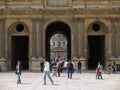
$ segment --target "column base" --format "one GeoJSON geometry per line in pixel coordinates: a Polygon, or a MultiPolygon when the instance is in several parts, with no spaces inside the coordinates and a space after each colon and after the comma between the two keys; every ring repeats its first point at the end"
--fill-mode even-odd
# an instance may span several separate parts
{"type": "Polygon", "coordinates": [[[120,71],[120,55],[118,58],[114,58],[114,57],[110,59],[112,62],[113,64],[115,62],[116,63],[116,67],[117,71],[120,71]]]}
{"type": "Polygon", "coordinates": [[[5,58],[0,58],[0,71],[7,71],[7,63],[5,58]]]}
{"type": "Polygon", "coordinates": [[[29,66],[30,68],[30,70],[35,71],[40,71],[41,67],[40,66],[40,62],[41,64],[42,60],[45,60],[41,57],[37,58],[36,57],[32,57],[30,61],[31,61],[31,65],[29,66]]]}
{"type": "Polygon", "coordinates": [[[88,62],[86,58],[78,58],[74,57],[72,60],[74,63],[74,67],[77,71],[77,63],[80,61],[82,65],[82,70],[87,70],[87,62],[88,62]]]}

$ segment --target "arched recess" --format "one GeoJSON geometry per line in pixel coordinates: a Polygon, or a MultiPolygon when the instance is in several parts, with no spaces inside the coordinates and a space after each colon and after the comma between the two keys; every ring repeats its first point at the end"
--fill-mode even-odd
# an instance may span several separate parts
{"type": "Polygon", "coordinates": [[[109,42],[108,28],[107,27],[103,22],[97,21],[95,21],[90,24],[89,25],[87,29],[87,42],[88,58],[88,69],[94,69],[97,67],[99,60],[104,66],[105,64],[106,56],[108,52],[109,47],[107,42],[109,42]]]}
{"type": "Polygon", "coordinates": [[[62,34],[66,37],[67,41],[67,59],[71,59],[71,32],[70,27],[64,22],[60,21],[56,21],[51,23],[47,26],[45,34],[45,56],[49,61],[50,57],[50,41],[51,37],[55,34],[62,34]]]}
{"type": "Polygon", "coordinates": [[[15,69],[17,61],[17,60],[21,60],[22,61],[23,69],[29,69],[29,30],[26,24],[22,22],[16,22],[12,24],[9,28],[7,32],[8,36],[7,41],[8,45],[7,43],[7,51],[8,55],[7,53],[9,60],[9,68],[13,70],[14,69],[15,69]]]}

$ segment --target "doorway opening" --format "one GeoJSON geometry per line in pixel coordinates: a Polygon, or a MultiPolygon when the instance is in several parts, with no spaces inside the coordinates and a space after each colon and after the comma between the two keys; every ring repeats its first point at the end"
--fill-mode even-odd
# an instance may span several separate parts
{"type": "Polygon", "coordinates": [[[49,61],[51,57],[50,46],[50,41],[53,35],[57,34],[61,34],[65,37],[67,41],[67,46],[66,44],[67,48],[67,51],[66,49],[67,53],[66,59],[67,57],[67,59],[71,59],[71,34],[70,29],[68,25],[62,22],[54,22],[49,25],[48,26],[46,30],[46,37],[45,35],[46,39],[46,42],[45,40],[46,46],[46,57],[49,61]]]}
{"type": "Polygon", "coordinates": [[[100,36],[95,35],[91,35],[91,37],[89,34],[88,39],[88,48],[89,52],[88,65],[88,69],[94,69],[97,67],[99,60],[104,66],[105,52],[105,36],[103,35],[98,35],[100,36]]]}
{"type": "Polygon", "coordinates": [[[29,68],[29,37],[27,36],[12,36],[12,65],[11,63],[12,67],[11,65],[12,69],[15,69],[16,67],[17,60],[21,60],[22,61],[22,65],[24,70],[28,70],[29,68]]]}

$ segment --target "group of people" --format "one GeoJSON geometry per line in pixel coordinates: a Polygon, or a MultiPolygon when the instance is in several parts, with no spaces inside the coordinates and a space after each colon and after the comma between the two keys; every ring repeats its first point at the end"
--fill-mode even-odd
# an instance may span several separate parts
{"type": "Polygon", "coordinates": [[[116,62],[114,61],[108,60],[106,64],[106,68],[108,72],[108,74],[110,74],[112,70],[112,73],[116,73],[117,67],[116,62]]]}
{"type": "MultiPolygon", "coordinates": [[[[72,72],[73,74],[74,70],[74,66],[75,66],[74,62],[73,62],[70,60],[65,61],[61,60],[60,60],[56,62],[55,61],[55,65],[53,62],[52,67],[53,76],[57,76],[60,77],[60,73],[65,72],[69,73],[72,72]]],[[[78,73],[82,74],[81,73],[81,67],[82,65],[80,61],[78,61],[77,65],[77,69],[78,73]]]]}
{"type": "MultiPolygon", "coordinates": [[[[50,80],[53,85],[54,83],[50,75],[50,63],[46,60],[44,60],[44,71],[43,69],[44,73],[44,77],[43,75],[44,82],[43,85],[46,85],[46,77],[47,75],[50,80]]],[[[23,68],[22,65],[22,63],[19,59],[17,62],[15,74],[16,74],[18,78],[17,79],[17,84],[21,84],[21,72],[23,68]]]]}
{"type": "MultiPolygon", "coordinates": [[[[72,75],[74,71],[74,65],[72,61],[70,60],[69,60],[65,62],[61,61],[60,61],[56,64],[56,66],[57,64],[56,69],[58,75],[55,75],[59,77],[60,77],[60,73],[64,70],[66,73],[67,71],[67,77],[71,79],[72,79],[72,75]]],[[[46,77],[47,75],[50,80],[52,85],[53,83],[54,85],[54,82],[50,75],[51,69],[50,71],[50,66],[51,66],[49,61],[46,59],[43,61],[43,65],[41,66],[43,66],[43,70],[41,71],[45,72],[43,74],[43,85],[46,85],[46,77]]],[[[21,80],[20,76],[21,78],[22,64],[20,60],[17,61],[16,70],[16,74],[18,78],[17,79],[17,84],[21,84],[21,80]]],[[[102,75],[103,71],[103,66],[100,61],[99,63],[98,61],[98,64],[96,70],[96,79],[103,79],[102,75]]],[[[107,60],[106,67],[108,71],[108,74],[110,74],[112,68],[114,74],[115,72],[116,74],[116,64],[114,61],[113,63],[109,60],[108,62],[107,60]]],[[[80,61],[78,61],[77,66],[78,73],[82,74],[81,73],[81,69],[82,65],[80,61]]],[[[54,73],[54,70],[53,71],[54,73]]]]}
{"type": "MultiPolygon", "coordinates": [[[[74,65],[72,61],[70,60],[69,60],[65,62],[61,61],[58,62],[56,68],[57,72],[57,76],[60,77],[60,73],[64,70],[66,73],[67,71],[67,77],[71,79],[72,79],[72,75],[74,71],[74,65]]],[[[43,70],[40,71],[44,72],[43,75],[43,82],[44,80],[43,85],[46,85],[46,77],[47,75],[50,80],[52,84],[54,84],[53,80],[50,75],[51,69],[50,71],[50,66],[51,66],[49,61],[46,59],[43,61],[42,60],[42,65],[41,65],[43,70]]],[[[19,59],[17,62],[16,69],[16,74],[18,78],[17,79],[17,84],[21,84],[21,78],[19,77],[21,77],[22,63],[19,59]]],[[[78,73],[81,73],[81,63],[79,60],[78,65],[78,73]]],[[[53,71],[54,73],[54,70],[53,71]]]]}
{"type": "MultiPolygon", "coordinates": [[[[113,75],[115,72],[116,74],[117,66],[116,64],[115,61],[111,62],[113,61],[109,60],[106,62],[106,65],[107,73],[110,74],[112,70],[113,75]]],[[[96,79],[102,79],[103,68],[103,64],[102,66],[101,62],[98,62],[98,65],[96,69],[96,79]]]]}

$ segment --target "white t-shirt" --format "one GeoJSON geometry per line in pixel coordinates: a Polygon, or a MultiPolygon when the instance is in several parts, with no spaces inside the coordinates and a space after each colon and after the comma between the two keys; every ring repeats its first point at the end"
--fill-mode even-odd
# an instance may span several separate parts
{"type": "Polygon", "coordinates": [[[65,60],[64,67],[67,67],[68,62],[66,61],[65,60]]]}
{"type": "Polygon", "coordinates": [[[50,66],[49,62],[46,61],[45,64],[44,71],[50,71],[50,66]]]}

